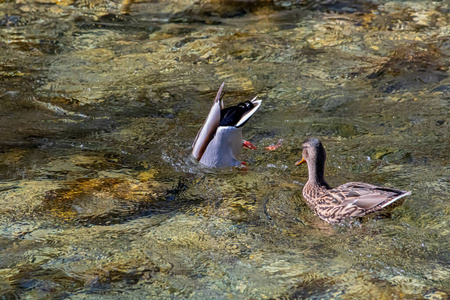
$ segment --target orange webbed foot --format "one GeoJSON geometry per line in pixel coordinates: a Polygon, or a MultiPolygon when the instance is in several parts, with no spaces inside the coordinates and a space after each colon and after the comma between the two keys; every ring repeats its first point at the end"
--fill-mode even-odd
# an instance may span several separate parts
{"type": "Polygon", "coordinates": [[[279,146],[280,148],[284,140],[283,139],[279,139],[277,143],[277,144],[266,147],[264,148],[270,151],[273,151],[279,148],[279,146]]]}
{"type": "Polygon", "coordinates": [[[243,143],[243,147],[246,148],[254,150],[257,150],[257,148],[248,141],[244,141],[243,143]]]}

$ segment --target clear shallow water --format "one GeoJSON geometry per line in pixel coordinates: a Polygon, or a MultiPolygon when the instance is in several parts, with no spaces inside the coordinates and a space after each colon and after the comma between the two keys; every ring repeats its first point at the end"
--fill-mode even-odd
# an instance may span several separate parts
{"type": "Polygon", "coordinates": [[[147,2],[125,3],[103,1],[17,2],[0,3],[0,258],[0,294],[4,299],[27,298],[258,298],[412,298],[449,298],[449,118],[449,8],[445,2],[312,2],[147,2]],[[301,193],[307,170],[293,165],[300,157],[300,144],[307,135],[321,138],[328,152],[327,177],[330,184],[337,185],[350,181],[363,181],[413,191],[403,204],[388,213],[350,225],[333,226],[320,221],[303,202],[301,193]],[[218,87],[225,80],[227,105],[259,96],[265,103],[244,129],[244,136],[260,149],[242,153],[250,168],[247,172],[232,170],[207,173],[189,160],[189,148],[210,107],[218,87]],[[283,138],[282,147],[271,153],[263,149],[283,138]]]}

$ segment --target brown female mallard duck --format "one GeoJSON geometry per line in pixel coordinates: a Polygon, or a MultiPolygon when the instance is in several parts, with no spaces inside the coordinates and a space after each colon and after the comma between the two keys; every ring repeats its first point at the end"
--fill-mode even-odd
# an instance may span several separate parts
{"type": "Polygon", "coordinates": [[[361,217],[381,209],[401,198],[412,193],[386,187],[378,187],[370,184],[359,182],[351,182],[332,189],[324,179],[324,172],[326,156],[326,152],[320,141],[315,138],[307,138],[303,144],[303,156],[302,160],[297,162],[296,165],[306,162],[308,166],[309,178],[303,189],[303,196],[309,205],[313,208],[320,218],[330,223],[338,223],[347,218],[354,217],[361,217]]]}

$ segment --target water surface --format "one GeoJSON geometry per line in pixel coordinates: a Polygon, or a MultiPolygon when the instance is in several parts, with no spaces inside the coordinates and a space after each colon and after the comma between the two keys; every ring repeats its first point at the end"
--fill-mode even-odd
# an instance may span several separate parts
{"type": "Polygon", "coordinates": [[[449,74],[449,7],[445,1],[186,1],[17,1],[0,2],[0,298],[141,299],[147,298],[240,299],[288,298],[343,299],[448,299],[450,291],[449,120],[450,79],[449,74]],[[321,139],[328,153],[326,169],[328,182],[333,186],[352,181],[361,181],[413,191],[400,207],[344,225],[325,224],[305,205],[300,192],[307,179],[307,169],[293,166],[300,157],[301,142],[309,135],[321,139]],[[255,152],[244,149],[242,159],[248,162],[248,171],[230,170],[207,172],[189,159],[191,143],[204,119],[222,81],[226,83],[225,103],[231,105],[257,96],[264,101],[261,108],[244,127],[244,137],[259,148],[255,152]],[[270,152],[264,149],[282,139],[282,147],[270,152]]]}

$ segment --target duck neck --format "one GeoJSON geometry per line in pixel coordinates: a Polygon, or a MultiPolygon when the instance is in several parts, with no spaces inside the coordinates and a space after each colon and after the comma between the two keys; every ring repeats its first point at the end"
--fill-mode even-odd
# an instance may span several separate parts
{"type": "Polygon", "coordinates": [[[328,189],[330,188],[328,184],[325,180],[324,177],[324,173],[325,163],[324,161],[320,161],[316,160],[318,161],[313,161],[312,163],[308,163],[308,171],[309,175],[308,184],[321,187],[324,187],[328,189]]]}

